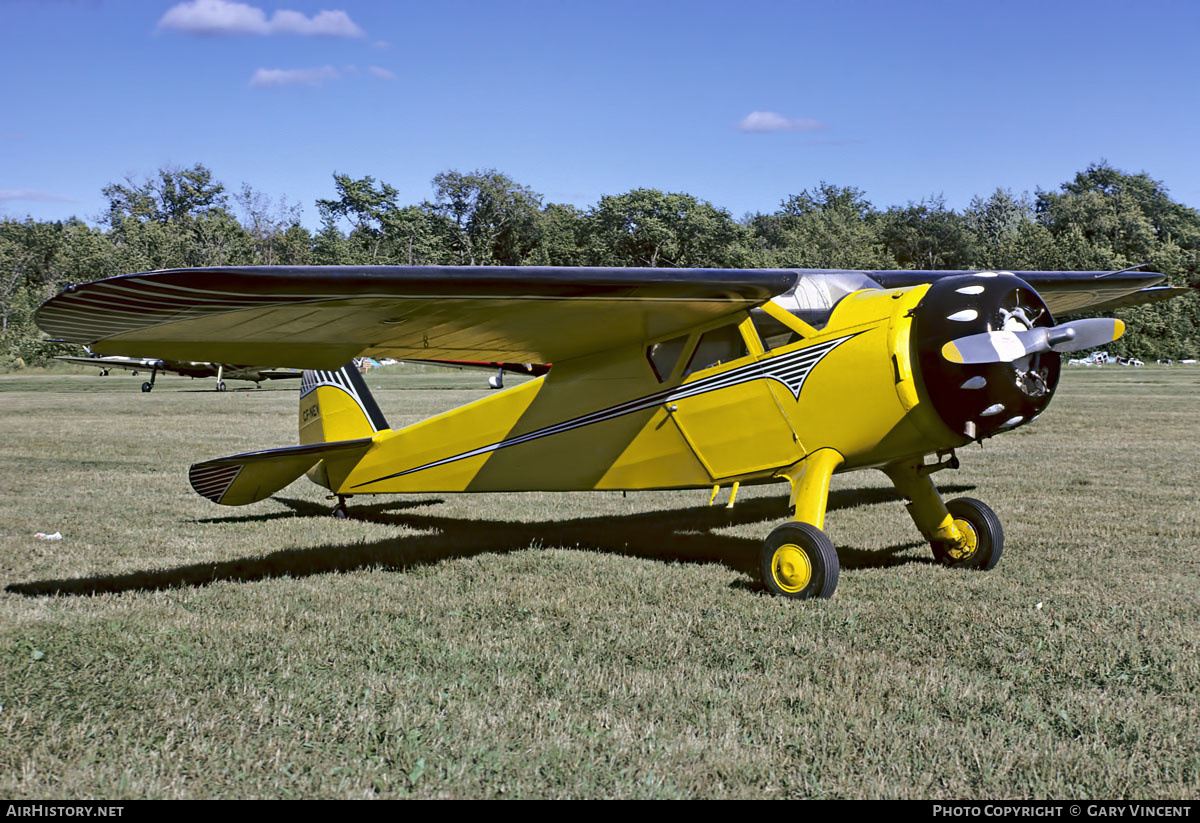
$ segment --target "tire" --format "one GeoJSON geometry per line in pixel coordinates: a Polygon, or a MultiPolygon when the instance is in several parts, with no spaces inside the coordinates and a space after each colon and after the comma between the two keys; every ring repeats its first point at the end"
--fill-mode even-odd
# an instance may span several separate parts
{"type": "Polygon", "coordinates": [[[152,384],[148,381],[143,383],[141,386],[141,391],[145,393],[152,391],[152,384]]]}
{"type": "Polygon", "coordinates": [[[834,593],[838,583],[840,564],[832,542],[823,531],[808,523],[790,522],[777,527],[766,539],[760,552],[759,572],[764,586],[771,594],[794,599],[830,598],[834,593]]]}
{"type": "Polygon", "coordinates": [[[950,544],[940,541],[932,541],[932,548],[935,559],[941,564],[952,567],[982,570],[990,570],[996,566],[1003,552],[1004,538],[1001,522],[993,510],[979,500],[965,497],[949,501],[947,507],[957,526],[973,538],[974,545],[967,553],[956,551],[950,544]]]}
{"type": "Polygon", "coordinates": [[[226,382],[222,381],[217,384],[216,389],[219,392],[225,392],[227,389],[226,382]]]}

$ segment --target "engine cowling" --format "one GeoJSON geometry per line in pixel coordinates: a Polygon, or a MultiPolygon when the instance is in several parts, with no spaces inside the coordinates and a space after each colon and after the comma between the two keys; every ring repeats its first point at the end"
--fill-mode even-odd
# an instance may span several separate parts
{"type": "Polygon", "coordinates": [[[981,440],[1031,421],[1047,407],[1059,382],[1062,357],[1055,351],[1037,352],[1010,361],[977,364],[952,362],[943,355],[944,344],[972,334],[1001,331],[1022,332],[1055,324],[1042,298],[1027,282],[1009,273],[989,272],[940,278],[933,283],[914,310],[912,343],[926,391],[943,423],[968,440],[981,440]]]}

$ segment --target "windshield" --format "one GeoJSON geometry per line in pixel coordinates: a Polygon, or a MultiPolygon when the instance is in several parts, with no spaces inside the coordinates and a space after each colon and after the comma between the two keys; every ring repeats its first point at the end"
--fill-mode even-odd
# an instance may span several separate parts
{"type": "MultiPolygon", "coordinates": [[[[824,327],[837,303],[850,293],[864,289],[880,289],[880,285],[864,273],[857,271],[829,270],[827,271],[798,273],[796,284],[787,292],[774,298],[773,302],[818,330],[824,327]]],[[[800,339],[800,334],[767,314],[760,307],[751,312],[752,319],[766,350],[772,350],[800,339]]]]}

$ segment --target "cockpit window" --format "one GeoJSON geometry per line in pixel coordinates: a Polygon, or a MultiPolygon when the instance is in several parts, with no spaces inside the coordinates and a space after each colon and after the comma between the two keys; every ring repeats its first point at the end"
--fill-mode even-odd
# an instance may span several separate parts
{"type": "Polygon", "coordinates": [[[749,353],[739,327],[735,324],[714,329],[703,334],[684,373],[685,377],[699,370],[743,357],[749,353]]]}
{"type": "Polygon", "coordinates": [[[800,333],[790,328],[761,309],[754,309],[751,313],[751,317],[756,330],[762,342],[764,351],[770,351],[803,339],[800,333]]]}
{"type": "Polygon", "coordinates": [[[687,334],[679,337],[650,345],[647,349],[647,357],[659,383],[665,382],[672,374],[689,339],[687,334]]]}
{"type": "MultiPolygon", "coordinates": [[[[842,299],[853,292],[865,289],[882,289],[880,285],[864,273],[855,271],[823,271],[818,273],[800,274],[792,289],[774,298],[772,302],[796,316],[816,329],[821,329],[827,324],[834,308],[842,299]]],[[[765,340],[771,335],[769,331],[765,332],[760,328],[760,335],[765,340]]]]}

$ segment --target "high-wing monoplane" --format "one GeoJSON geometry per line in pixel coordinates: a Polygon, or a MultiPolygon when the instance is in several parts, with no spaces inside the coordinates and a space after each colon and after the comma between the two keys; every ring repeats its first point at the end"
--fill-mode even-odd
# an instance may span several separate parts
{"type": "Polygon", "coordinates": [[[118,355],[90,355],[86,356],[57,356],[56,360],[99,368],[101,376],[107,376],[112,369],[130,370],[135,376],[141,371],[150,371],[150,380],[143,382],[141,388],[142,392],[152,392],[158,372],[197,378],[216,377],[215,391],[222,392],[228,388],[223,379],[242,380],[259,384],[264,380],[285,379],[300,379],[301,371],[289,368],[273,368],[180,360],[167,360],[150,357],[133,357],[118,355]]]}
{"type": "Polygon", "coordinates": [[[346,515],[346,498],[361,494],[707,488],[786,481],[793,518],[770,533],[759,554],[762,583],[774,594],[797,598],[830,596],[839,581],[838,555],[823,528],[832,474],[873,467],[887,473],[940,563],[989,570],[1001,558],[1004,531],[994,511],[971,497],[943,502],[932,474],[958,465],[955,449],[1030,423],[1047,407],[1059,380],[1061,353],[1105,345],[1123,334],[1121,321],[1095,318],[1059,323],[1051,315],[1162,299],[1161,275],[1130,272],[985,272],[423,267],[278,267],[159,271],[107,279],[68,289],[40,307],[36,320],[45,331],[101,351],[269,363],[306,368],[299,393],[299,444],[194,463],[188,476],[195,491],[220,504],[241,505],[264,499],[304,474],[339,497],[336,513],[346,515]],[[554,365],[548,374],[415,424],[391,429],[350,360],[363,356],[554,365]]]}

